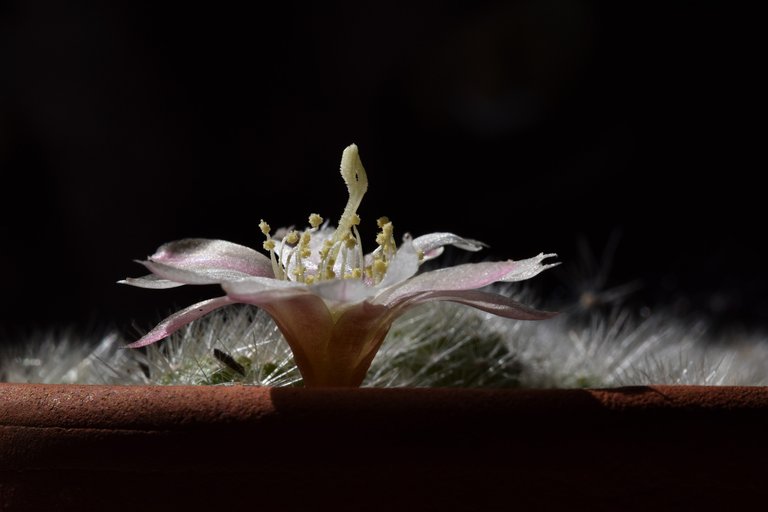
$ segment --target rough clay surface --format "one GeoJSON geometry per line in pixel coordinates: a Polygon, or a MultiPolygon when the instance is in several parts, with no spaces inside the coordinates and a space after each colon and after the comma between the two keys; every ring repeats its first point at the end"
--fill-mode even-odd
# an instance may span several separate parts
{"type": "Polygon", "coordinates": [[[0,511],[35,510],[176,510],[226,507],[247,510],[694,510],[735,509],[768,498],[763,469],[768,456],[768,387],[643,387],[600,390],[347,389],[308,389],[240,387],[169,387],[0,384],[0,511]]]}

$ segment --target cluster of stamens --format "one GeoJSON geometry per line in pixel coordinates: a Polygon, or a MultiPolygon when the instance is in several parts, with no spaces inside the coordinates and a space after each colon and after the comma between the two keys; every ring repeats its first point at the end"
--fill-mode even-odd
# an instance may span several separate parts
{"type": "Polygon", "coordinates": [[[339,235],[338,230],[331,236],[324,239],[320,248],[313,253],[311,243],[313,236],[326,236],[319,234],[323,220],[319,215],[313,213],[309,219],[310,227],[301,232],[291,230],[281,238],[279,245],[271,235],[271,227],[262,219],[259,226],[266,239],[263,244],[264,249],[269,252],[275,277],[309,284],[338,278],[351,279],[360,279],[375,284],[382,280],[397,249],[393,234],[393,224],[385,217],[378,219],[377,223],[380,230],[376,236],[377,248],[366,261],[357,225],[359,219],[346,234],[339,235]]]}
{"type": "Polygon", "coordinates": [[[291,230],[283,236],[279,244],[271,236],[271,227],[262,219],[259,226],[266,239],[262,246],[269,252],[275,277],[279,279],[295,281],[309,284],[338,278],[351,279],[360,279],[368,283],[377,284],[382,280],[397,249],[393,234],[393,224],[385,217],[378,219],[377,249],[366,260],[357,226],[361,223],[356,211],[367,188],[367,177],[358,156],[357,147],[353,145],[346,149],[342,158],[341,173],[349,192],[349,198],[337,228],[331,235],[327,234],[323,218],[315,212],[309,216],[309,227],[302,232],[291,230]],[[324,238],[321,246],[312,253],[312,236],[324,238]]]}

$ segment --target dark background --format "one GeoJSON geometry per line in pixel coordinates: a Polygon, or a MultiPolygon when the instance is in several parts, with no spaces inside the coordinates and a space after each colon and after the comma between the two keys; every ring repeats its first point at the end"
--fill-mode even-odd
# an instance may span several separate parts
{"type": "Polygon", "coordinates": [[[336,2],[301,5],[235,7],[222,3],[180,5],[128,2],[60,2],[5,0],[0,8],[0,214],[0,262],[3,272],[0,336],[13,340],[35,331],[69,326],[80,330],[114,327],[133,334],[177,307],[218,292],[213,289],[140,290],[115,284],[118,279],[145,273],[137,263],[164,242],[185,237],[220,238],[260,247],[259,218],[277,226],[303,223],[311,211],[337,221],[347,195],[337,171],[342,148],[357,142],[371,185],[361,210],[364,242],[372,243],[375,218],[387,214],[400,232],[451,231],[488,242],[484,257],[520,259],[545,251],[557,252],[564,265],[536,279],[543,295],[564,306],[577,296],[572,274],[584,276],[580,243],[599,253],[617,241],[607,287],[637,280],[642,286],[631,298],[651,308],[702,314],[719,323],[763,325],[768,307],[762,245],[764,229],[763,159],[754,158],[763,142],[752,127],[762,93],[754,78],[766,60],[757,51],[756,15],[728,2],[599,2],[552,0],[508,2],[336,2]]]}

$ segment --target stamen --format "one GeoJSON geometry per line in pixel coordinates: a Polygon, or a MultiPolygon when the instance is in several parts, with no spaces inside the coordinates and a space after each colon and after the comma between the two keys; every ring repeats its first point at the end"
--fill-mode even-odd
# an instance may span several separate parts
{"type": "Polygon", "coordinates": [[[303,258],[307,258],[311,256],[310,244],[311,236],[309,231],[304,231],[301,236],[299,243],[300,255],[303,258]]]}
{"type": "Polygon", "coordinates": [[[275,247],[275,241],[270,237],[271,228],[268,223],[261,219],[259,225],[260,230],[266,236],[266,240],[263,244],[264,249],[269,251],[271,263],[274,275],[278,279],[284,280],[286,277],[284,270],[278,262],[274,251],[275,247]]]}
{"type": "Polygon", "coordinates": [[[388,263],[382,259],[376,259],[373,263],[372,268],[372,272],[375,283],[379,283],[383,278],[385,274],[388,267],[388,263]]]}
{"type": "Polygon", "coordinates": [[[347,261],[347,256],[349,251],[346,248],[347,239],[346,241],[345,239],[344,246],[340,251],[342,256],[340,269],[340,273],[342,277],[346,277],[347,261]]]}
{"type": "MultiPolygon", "coordinates": [[[[357,243],[355,252],[356,256],[355,265],[355,270],[360,270],[364,268],[365,264],[365,258],[362,247],[362,243],[360,235],[358,230],[354,225],[352,229],[357,243]]],[[[362,277],[362,271],[361,271],[358,277],[362,277]]]]}
{"type": "Polygon", "coordinates": [[[312,213],[309,217],[309,223],[313,229],[315,229],[319,227],[322,223],[324,219],[319,215],[315,213],[312,213]]]}
{"type": "Polygon", "coordinates": [[[377,222],[377,223],[381,229],[376,238],[376,243],[380,246],[383,257],[385,261],[393,257],[396,251],[396,246],[393,234],[393,225],[386,217],[382,217],[377,222]]]}

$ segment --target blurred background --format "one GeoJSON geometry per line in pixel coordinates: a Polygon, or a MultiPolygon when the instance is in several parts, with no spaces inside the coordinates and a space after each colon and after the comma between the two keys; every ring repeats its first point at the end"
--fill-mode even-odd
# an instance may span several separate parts
{"type": "Polygon", "coordinates": [[[257,225],[262,217],[274,227],[304,223],[311,211],[337,221],[347,196],[337,169],[343,147],[357,142],[371,184],[361,210],[364,242],[372,242],[377,216],[388,215],[400,234],[449,231],[488,242],[485,259],[522,258],[555,251],[563,265],[536,279],[544,300],[562,307],[585,294],[631,283],[633,301],[641,308],[699,314],[721,324],[764,325],[768,310],[761,246],[765,219],[756,132],[758,86],[754,78],[765,57],[756,58],[756,16],[728,2],[606,2],[570,0],[445,2],[329,2],[300,5],[162,4],[158,3],[7,0],[0,5],[0,262],[4,274],[0,308],[0,339],[8,343],[40,330],[114,328],[133,335],[176,308],[219,292],[212,287],[151,291],[117,285],[116,280],[145,273],[133,260],[145,258],[166,241],[187,237],[220,238],[260,248],[262,238],[257,225]]]}

